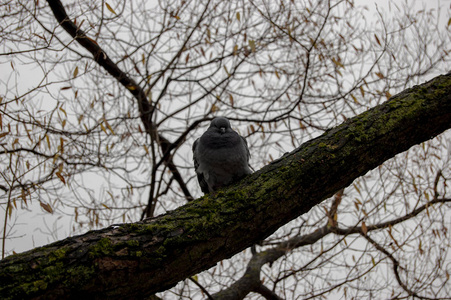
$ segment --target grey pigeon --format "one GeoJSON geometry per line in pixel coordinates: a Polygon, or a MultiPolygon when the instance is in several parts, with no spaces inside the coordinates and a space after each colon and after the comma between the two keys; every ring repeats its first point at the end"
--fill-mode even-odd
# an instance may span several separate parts
{"type": "Polygon", "coordinates": [[[247,144],[246,140],[231,128],[229,120],[223,117],[218,117],[213,119],[207,131],[193,143],[193,156],[195,169],[201,189],[205,194],[210,193],[239,180],[248,174],[252,173],[249,164],[250,153],[247,144]]]}

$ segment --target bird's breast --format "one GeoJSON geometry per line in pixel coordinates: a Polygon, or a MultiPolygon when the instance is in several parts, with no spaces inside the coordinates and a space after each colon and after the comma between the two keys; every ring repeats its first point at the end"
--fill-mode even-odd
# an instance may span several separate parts
{"type": "Polygon", "coordinates": [[[217,150],[225,149],[229,149],[235,147],[241,143],[240,137],[237,133],[233,132],[227,132],[223,134],[215,133],[206,133],[200,138],[202,143],[199,143],[202,148],[217,150]]]}

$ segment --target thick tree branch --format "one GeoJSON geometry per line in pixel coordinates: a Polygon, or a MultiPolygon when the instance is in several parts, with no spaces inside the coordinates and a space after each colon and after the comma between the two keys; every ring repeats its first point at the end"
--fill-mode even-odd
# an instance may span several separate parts
{"type": "Polygon", "coordinates": [[[451,127],[451,73],[434,79],[427,83],[402,92],[385,103],[355,117],[312,140],[236,184],[213,195],[207,195],[164,215],[132,224],[121,224],[73,237],[17,255],[13,255],[0,261],[0,298],[77,298],[90,297],[114,299],[134,299],[168,289],[181,280],[215,265],[218,261],[230,257],[273,233],[278,228],[350,184],[355,179],[392,157],[415,145],[431,138],[451,127]]]}

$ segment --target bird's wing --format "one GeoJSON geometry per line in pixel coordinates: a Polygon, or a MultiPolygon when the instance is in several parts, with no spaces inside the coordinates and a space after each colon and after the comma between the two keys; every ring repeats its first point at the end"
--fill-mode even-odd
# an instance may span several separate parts
{"type": "Polygon", "coordinates": [[[196,155],[196,150],[199,140],[200,139],[196,139],[194,143],[193,144],[192,148],[194,164],[195,170],[197,171],[199,165],[196,155]]]}
{"type": "Polygon", "coordinates": [[[250,153],[246,139],[244,137],[240,136],[241,139],[244,143],[245,148],[246,148],[247,155],[248,161],[250,157],[250,153]]]}
{"type": "Polygon", "coordinates": [[[196,149],[199,142],[199,139],[197,139],[194,143],[192,148],[193,154],[194,165],[198,180],[200,186],[202,191],[204,194],[209,193],[209,190],[208,185],[204,177],[203,173],[198,171],[199,164],[196,153],[196,149]]]}
{"type": "Polygon", "coordinates": [[[245,149],[246,149],[247,159],[248,167],[252,170],[251,172],[255,171],[254,170],[249,163],[250,157],[251,156],[250,153],[246,139],[244,137],[240,136],[240,137],[244,143],[245,149]]]}

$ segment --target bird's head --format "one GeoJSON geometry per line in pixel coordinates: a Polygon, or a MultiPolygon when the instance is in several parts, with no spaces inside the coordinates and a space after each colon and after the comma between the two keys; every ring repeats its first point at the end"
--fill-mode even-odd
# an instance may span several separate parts
{"type": "Polygon", "coordinates": [[[213,120],[210,125],[209,129],[212,129],[219,133],[223,134],[231,130],[231,128],[230,123],[228,119],[223,117],[218,117],[214,119],[213,120]]]}

